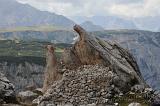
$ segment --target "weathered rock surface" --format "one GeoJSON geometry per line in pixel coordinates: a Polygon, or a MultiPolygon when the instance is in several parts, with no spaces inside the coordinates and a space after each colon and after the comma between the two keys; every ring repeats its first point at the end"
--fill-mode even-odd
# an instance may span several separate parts
{"type": "Polygon", "coordinates": [[[31,91],[21,91],[23,92],[19,92],[17,96],[17,100],[20,101],[18,102],[24,105],[32,105],[32,101],[39,96],[38,95],[38,94],[35,93],[31,91]]]}
{"type": "Polygon", "coordinates": [[[141,31],[139,30],[111,30],[109,31],[104,31],[94,32],[94,34],[102,38],[103,39],[110,40],[118,42],[121,46],[128,49],[133,55],[135,57],[141,71],[143,77],[147,84],[148,84],[154,89],[160,90],[160,70],[159,72],[160,66],[160,58],[159,54],[160,50],[160,32],[141,31]]]}
{"type": "Polygon", "coordinates": [[[47,56],[46,60],[47,64],[45,72],[45,77],[43,87],[43,92],[45,92],[49,87],[50,86],[52,85],[54,81],[59,80],[60,80],[62,75],[58,73],[57,68],[58,70],[58,66],[56,58],[54,51],[54,47],[50,45],[47,46],[47,51],[46,58],[47,56]]]}
{"type": "Polygon", "coordinates": [[[5,74],[0,73],[0,104],[4,103],[8,103],[15,102],[16,98],[15,99],[15,94],[14,85],[3,75],[5,74]]]}
{"type": "Polygon", "coordinates": [[[62,80],[55,82],[50,89],[47,90],[46,95],[43,96],[45,97],[40,98],[41,100],[39,101],[45,101],[46,97],[50,99],[50,103],[56,103],[58,104],[60,102],[76,104],[82,105],[82,104],[101,103],[107,103],[107,98],[110,98],[118,95],[121,91],[117,87],[113,85],[113,81],[119,80],[119,77],[108,68],[110,67],[106,67],[95,65],[85,65],[87,66],[80,67],[76,70],[66,70],[63,76],[62,80]],[[114,78],[116,79],[111,79],[114,78]]]}
{"type": "MultiPolygon", "coordinates": [[[[65,50],[62,57],[62,61],[58,63],[54,62],[56,61],[53,54],[54,50],[53,49],[52,53],[47,55],[49,58],[47,63],[47,67],[50,66],[52,70],[46,70],[47,74],[51,75],[49,79],[48,76],[45,76],[44,88],[48,89],[45,94],[34,101],[36,103],[40,105],[45,106],[50,103],[51,104],[57,104],[62,102],[66,103],[70,103],[74,105],[81,104],[90,104],[94,103],[97,104],[104,103],[110,104],[110,100],[111,98],[127,92],[135,85],[141,85],[147,88],[147,86],[142,77],[137,64],[133,56],[126,50],[122,48],[117,44],[112,42],[102,40],[96,37],[89,35],[84,29],[77,25],[75,25],[74,30],[78,33],[80,37],[73,47],[65,50]],[[62,77],[56,78],[56,77],[62,74],[62,77]],[[46,84],[45,82],[50,82],[46,84]]],[[[50,51],[50,49],[47,50],[50,51]]]]}

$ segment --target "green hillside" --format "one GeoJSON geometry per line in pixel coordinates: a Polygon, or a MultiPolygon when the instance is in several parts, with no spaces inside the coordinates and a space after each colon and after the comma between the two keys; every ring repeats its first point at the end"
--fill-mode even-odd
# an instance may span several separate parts
{"type": "Polygon", "coordinates": [[[43,31],[47,32],[50,31],[63,30],[71,30],[64,27],[60,26],[46,25],[43,25],[41,26],[27,26],[21,27],[7,28],[2,28],[1,27],[0,32],[12,32],[25,31],[43,31]]]}
{"type": "MultiPolygon", "coordinates": [[[[52,44],[53,45],[52,43],[46,42],[35,41],[29,42],[14,40],[0,40],[0,56],[10,56],[21,57],[26,56],[41,57],[45,57],[46,49],[45,51],[45,46],[49,44],[52,44]]],[[[57,44],[55,45],[56,47],[56,52],[58,56],[62,53],[64,48],[66,47],[70,47],[72,45],[68,44],[57,44]]]]}

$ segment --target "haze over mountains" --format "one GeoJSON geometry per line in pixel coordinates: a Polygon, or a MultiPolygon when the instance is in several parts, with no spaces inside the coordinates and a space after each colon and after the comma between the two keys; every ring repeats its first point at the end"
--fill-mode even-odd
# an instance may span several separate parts
{"type": "Polygon", "coordinates": [[[102,16],[96,15],[91,17],[81,16],[72,16],[69,18],[66,17],[62,15],[56,15],[60,13],[56,13],[44,11],[41,11],[33,7],[28,4],[22,4],[18,2],[15,0],[0,0],[0,8],[1,6],[0,13],[0,28],[16,27],[27,26],[32,26],[49,25],[59,27],[65,27],[70,28],[76,23],[80,24],[84,24],[87,20],[88,23],[89,21],[93,24],[89,26],[86,26],[89,31],[95,31],[103,29],[138,29],[142,30],[159,31],[160,27],[158,18],[160,17],[156,16],[151,17],[135,18],[128,18],[128,19],[114,15],[104,13],[104,16],[102,16]]]}
{"type": "Polygon", "coordinates": [[[89,21],[86,21],[81,24],[80,25],[84,28],[89,31],[99,31],[106,30],[104,28],[99,25],[95,25],[93,22],[89,21]]]}
{"type": "Polygon", "coordinates": [[[135,18],[129,19],[124,18],[113,15],[110,15],[106,16],[98,16],[88,17],[78,16],[72,17],[75,22],[80,23],[84,22],[84,20],[87,21],[93,22],[94,24],[102,26],[105,29],[134,29],[143,30],[156,31],[160,31],[160,29],[159,20],[160,16],[150,17],[135,18]]]}
{"type": "Polygon", "coordinates": [[[138,29],[134,23],[133,21],[132,23],[132,21],[121,18],[114,16],[99,16],[87,17],[77,16],[72,18],[76,21],[74,22],[80,23],[84,21],[82,20],[87,20],[94,23],[94,24],[102,26],[104,29],[138,29]]]}

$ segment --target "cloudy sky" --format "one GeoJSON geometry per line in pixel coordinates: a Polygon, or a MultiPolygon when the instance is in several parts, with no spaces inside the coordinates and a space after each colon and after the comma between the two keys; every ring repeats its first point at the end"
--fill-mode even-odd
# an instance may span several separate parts
{"type": "Polygon", "coordinates": [[[123,17],[132,18],[137,17],[156,16],[160,16],[160,0],[16,0],[22,3],[27,3],[41,10],[43,10],[53,12],[70,17],[75,16],[88,16],[88,17],[97,15],[102,16],[109,15],[107,14],[113,15],[117,15],[123,17]]]}

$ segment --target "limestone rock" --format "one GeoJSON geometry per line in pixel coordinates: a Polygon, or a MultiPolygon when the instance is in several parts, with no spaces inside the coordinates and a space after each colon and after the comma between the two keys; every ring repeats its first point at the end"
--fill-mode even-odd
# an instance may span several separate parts
{"type": "Polygon", "coordinates": [[[39,95],[43,95],[43,89],[42,88],[38,88],[34,90],[33,91],[33,92],[39,95]]]}
{"type": "Polygon", "coordinates": [[[58,68],[57,70],[58,65],[57,67],[57,62],[56,57],[54,51],[55,48],[53,46],[49,45],[45,48],[47,48],[46,59],[47,65],[45,71],[45,77],[43,87],[43,92],[45,92],[49,87],[50,86],[52,85],[54,81],[59,80],[61,79],[61,75],[57,72],[58,68]]]}
{"type": "Polygon", "coordinates": [[[2,102],[11,103],[16,101],[15,95],[14,86],[4,75],[5,74],[0,73],[0,102],[4,103],[2,102]]]}
{"type": "Polygon", "coordinates": [[[119,86],[118,84],[117,86],[122,87],[122,91],[124,87],[125,89],[125,90],[136,84],[145,85],[145,83],[140,73],[140,71],[136,62],[133,56],[126,50],[120,47],[117,43],[105,41],[92,35],[91,35],[84,30],[84,29],[77,25],[76,26],[75,24],[74,29],[80,36],[80,41],[76,42],[72,49],[71,50],[75,56],[77,58],[74,58],[71,60],[76,59],[80,61],[81,62],[75,64],[85,65],[86,64],[91,65],[98,64],[102,64],[108,67],[111,67],[113,71],[113,72],[117,73],[117,75],[121,77],[120,80],[122,80],[119,86]],[[126,85],[128,82],[128,80],[130,85],[126,85]]]}
{"type": "Polygon", "coordinates": [[[17,96],[17,99],[21,104],[26,105],[32,105],[32,101],[39,96],[38,95],[38,94],[35,93],[31,91],[21,91],[23,92],[19,92],[17,96]]]}

